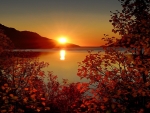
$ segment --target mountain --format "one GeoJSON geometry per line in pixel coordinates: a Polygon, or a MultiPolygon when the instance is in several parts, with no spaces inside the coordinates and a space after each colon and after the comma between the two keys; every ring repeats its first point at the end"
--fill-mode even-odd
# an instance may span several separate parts
{"type": "MultiPolygon", "coordinates": [[[[14,44],[16,49],[45,49],[58,48],[65,47],[57,44],[59,43],[56,40],[50,39],[46,37],[43,37],[38,34],[34,32],[28,31],[21,31],[17,30],[14,28],[7,27],[1,24],[0,25],[0,29],[2,29],[5,35],[10,38],[10,39],[14,44]]],[[[75,47],[79,47],[79,46],[74,44],[68,43],[66,43],[65,46],[67,48],[75,47]]]]}

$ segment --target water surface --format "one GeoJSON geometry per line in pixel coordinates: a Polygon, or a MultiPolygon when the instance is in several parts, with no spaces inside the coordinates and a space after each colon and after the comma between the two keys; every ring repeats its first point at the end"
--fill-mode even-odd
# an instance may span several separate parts
{"type": "MultiPolygon", "coordinates": [[[[43,70],[48,71],[52,71],[54,75],[56,75],[58,76],[58,80],[61,81],[63,79],[68,79],[70,83],[71,82],[80,82],[80,78],[77,75],[78,66],[78,62],[79,62],[83,61],[86,56],[87,54],[88,56],[88,50],[92,50],[94,52],[92,53],[102,50],[102,48],[79,48],[65,49],[61,48],[63,49],[53,49],[47,50],[49,49],[41,50],[35,50],[33,51],[38,51],[42,53],[43,53],[38,56],[40,60],[41,61],[48,62],[50,65],[48,67],[43,70]]],[[[83,79],[82,81],[87,81],[83,79]]]]}
{"type": "Polygon", "coordinates": [[[27,51],[31,51],[41,53],[37,55],[40,61],[48,62],[49,64],[49,66],[45,68],[44,69],[45,72],[50,71],[52,71],[54,75],[57,75],[60,82],[63,80],[61,79],[68,79],[70,83],[71,82],[81,82],[86,81],[88,80],[84,79],[81,81],[79,77],[77,76],[78,66],[78,62],[82,62],[89,53],[87,52],[90,50],[92,50],[92,53],[96,53],[100,50],[103,55],[103,49],[99,47],[100,48],[72,48],[68,49],[64,48],[58,49],[40,49],[24,50],[27,51]]]}

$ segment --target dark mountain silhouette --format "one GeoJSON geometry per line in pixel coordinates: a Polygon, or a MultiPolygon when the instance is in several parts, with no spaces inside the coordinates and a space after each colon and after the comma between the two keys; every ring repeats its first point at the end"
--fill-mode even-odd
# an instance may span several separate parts
{"type": "Polygon", "coordinates": [[[63,46],[59,44],[58,43],[56,40],[50,39],[46,37],[43,37],[38,34],[34,32],[28,31],[20,31],[13,28],[7,27],[1,24],[0,25],[0,29],[2,29],[5,35],[11,39],[14,44],[16,49],[43,49],[58,48],[64,47],[64,46],[69,48],[70,47],[80,47],[77,45],[68,43],[63,46]]]}

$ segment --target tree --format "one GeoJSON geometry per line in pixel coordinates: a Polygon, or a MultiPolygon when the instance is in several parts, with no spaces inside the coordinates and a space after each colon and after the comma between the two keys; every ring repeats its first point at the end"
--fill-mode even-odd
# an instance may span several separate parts
{"type": "Polygon", "coordinates": [[[150,68],[150,58],[149,60],[150,54],[150,1],[148,0],[118,0],[120,1],[123,8],[122,12],[116,11],[118,12],[113,14],[115,15],[112,15],[112,20],[110,20],[115,29],[111,30],[115,33],[119,33],[121,37],[121,38],[119,41],[119,43],[117,42],[120,46],[124,46],[123,45],[129,49],[128,52],[131,52],[133,56],[134,64],[137,68],[137,69],[141,71],[141,74],[145,83],[147,82],[147,76],[145,73],[149,72],[150,68]]]}
{"type": "Polygon", "coordinates": [[[63,79],[63,83],[61,84],[60,84],[57,82],[51,82],[55,80],[51,80],[53,79],[56,79],[56,76],[50,76],[50,79],[52,79],[48,82],[48,98],[49,104],[51,104],[55,109],[52,108],[52,111],[57,110],[55,111],[60,111],[60,113],[63,112],[67,112],[76,113],[77,107],[78,109],[80,105],[80,101],[82,101],[82,100],[85,96],[85,92],[87,89],[87,84],[85,83],[69,83],[67,79],[63,79]]]}
{"type": "Polygon", "coordinates": [[[89,81],[89,85],[92,91],[91,92],[96,101],[98,106],[101,106],[100,110],[103,111],[110,110],[114,112],[125,111],[129,110],[133,112],[133,110],[139,111],[138,107],[139,108],[144,108],[145,110],[149,108],[150,100],[149,96],[150,92],[149,88],[150,86],[149,79],[150,73],[146,71],[147,78],[146,78],[148,82],[144,83],[142,75],[141,72],[136,67],[131,65],[131,61],[121,52],[114,48],[110,48],[105,49],[105,54],[100,52],[92,54],[91,51],[86,57],[83,61],[79,64],[78,75],[81,78],[87,78],[89,81]]]}
{"type": "Polygon", "coordinates": [[[118,46],[125,47],[125,52],[120,51],[117,47],[108,47],[104,48],[104,53],[99,52],[94,54],[89,51],[89,55],[87,55],[85,59],[79,64],[78,75],[81,78],[86,78],[89,80],[90,88],[92,85],[92,91],[93,97],[97,100],[100,111],[104,112],[108,111],[117,112],[123,111],[124,112],[136,112],[144,110],[144,112],[149,112],[150,106],[150,82],[149,84],[150,78],[150,66],[149,55],[150,45],[149,47],[150,41],[150,1],[148,0],[119,0],[123,8],[122,12],[118,11],[112,15],[110,21],[115,28],[111,32],[119,33],[120,37],[116,42],[113,42],[114,37],[110,38],[106,35],[105,41],[106,39],[108,45],[114,44],[114,46],[118,46]],[[130,60],[128,57],[131,52],[132,57],[130,60]]]}
{"type": "Polygon", "coordinates": [[[19,57],[17,57],[13,54],[17,54],[14,52],[9,53],[9,60],[6,61],[8,62],[3,63],[3,67],[1,71],[1,78],[2,78],[6,81],[2,82],[1,83],[1,107],[2,105],[1,110],[6,110],[6,112],[14,111],[17,112],[22,112],[26,109],[30,109],[28,108],[35,110],[40,111],[45,108],[45,95],[44,97],[45,90],[45,86],[44,79],[45,75],[43,71],[41,70],[46,66],[48,66],[48,64],[43,62],[39,62],[38,59],[32,58],[26,58],[24,54],[23,55],[22,54],[23,58],[20,54],[19,57]],[[12,109],[8,109],[12,107],[12,109]]]}
{"type": "Polygon", "coordinates": [[[115,43],[118,45],[123,47],[124,46],[128,48],[130,52],[134,55],[134,60],[138,55],[142,61],[143,64],[147,64],[146,68],[150,69],[149,64],[149,59],[148,59],[150,55],[150,29],[150,1],[148,0],[118,0],[120,1],[123,8],[122,12],[117,11],[115,14],[114,12],[112,16],[111,14],[111,18],[110,23],[111,21],[114,28],[112,31],[112,32],[117,33],[122,37],[115,43]]]}
{"type": "MultiPolygon", "coordinates": [[[[150,1],[148,0],[118,0],[121,2],[122,8],[123,6],[122,12],[117,11],[115,14],[114,12],[112,16],[111,14],[111,18],[110,23],[111,21],[114,28],[112,31],[112,32],[117,33],[121,36],[121,39],[119,41],[118,45],[127,47],[136,48],[136,51],[139,52],[140,52],[141,48],[147,49],[145,48],[148,47],[149,47],[150,39],[149,41],[150,32],[149,27],[150,29],[150,1]]],[[[146,53],[146,50],[145,51],[146,53]]]]}
{"type": "MultiPolygon", "coordinates": [[[[133,55],[133,59],[135,62],[136,67],[146,71],[150,70],[150,60],[149,62],[150,52],[150,1],[148,0],[118,0],[120,1],[123,8],[122,12],[117,11],[117,13],[113,13],[113,15],[111,15],[111,19],[110,21],[114,27],[115,28],[111,31],[117,34],[118,32],[121,37],[121,39],[120,39],[115,43],[118,45],[122,47],[124,46],[128,48],[128,52],[129,52],[133,55]],[[138,59],[139,60],[141,61],[139,63],[138,59]],[[140,65],[143,64],[145,65],[140,65]],[[138,60],[136,60],[137,58],[138,60]]],[[[146,77],[143,71],[140,73],[143,73],[143,79],[145,83],[146,81],[146,77]]]]}
{"type": "Polygon", "coordinates": [[[0,54],[5,50],[9,50],[13,48],[14,46],[11,40],[5,35],[1,29],[0,30],[0,54]]]}
{"type": "Polygon", "coordinates": [[[10,50],[13,49],[14,46],[13,45],[12,41],[4,34],[2,29],[0,29],[0,77],[2,73],[1,71],[3,63],[7,58],[3,57],[1,57],[2,52],[4,54],[6,50],[10,50]]]}
{"type": "Polygon", "coordinates": [[[44,77],[46,77],[45,73],[41,70],[46,66],[48,66],[48,63],[40,62],[39,62],[37,58],[33,57],[31,54],[33,52],[25,52],[21,51],[17,52],[13,51],[13,44],[9,38],[5,35],[3,33],[1,29],[0,31],[0,107],[1,105],[0,110],[2,113],[9,112],[16,112],[14,113],[20,112],[18,113],[27,112],[36,112],[34,111],[40,112],[40,111],[44,112],[45,110],[49,110],[49,107],[46,107],[45,96],[46,87],[44,81],[44,77]]]}

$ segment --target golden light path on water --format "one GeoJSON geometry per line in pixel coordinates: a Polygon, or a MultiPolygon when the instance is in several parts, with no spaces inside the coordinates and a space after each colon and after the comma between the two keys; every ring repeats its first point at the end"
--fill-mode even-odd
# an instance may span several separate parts
{"type": "Polygon", "coordinates": [[[60,60],[65,60],[66,51],[64,50],[60,50],[60,60]]]}

